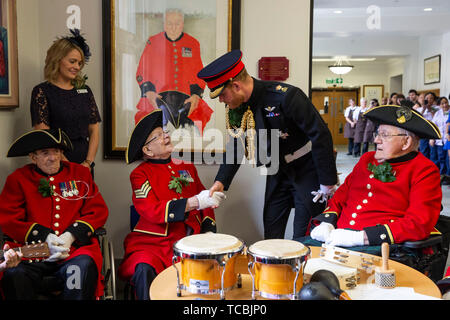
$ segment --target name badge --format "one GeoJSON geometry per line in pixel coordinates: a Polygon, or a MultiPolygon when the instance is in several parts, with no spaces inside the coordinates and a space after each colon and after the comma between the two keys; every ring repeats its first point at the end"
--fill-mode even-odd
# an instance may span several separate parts
{"type": "Polygon", "coordinates": [[[77,89],[77,93],[81,94],[82,93],[88,93],[88,90],[86,89],[77,89]]]}

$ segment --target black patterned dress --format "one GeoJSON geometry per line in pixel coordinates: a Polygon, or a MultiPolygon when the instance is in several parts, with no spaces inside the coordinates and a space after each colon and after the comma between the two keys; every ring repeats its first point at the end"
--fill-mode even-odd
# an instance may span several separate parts
{"type": "Polygon", "coordinates": [[[73,152],[66,152],[65,155],[69,161],[79,163],[83,162],[86,158],[89,146],[89,125],[102,121],[91,89],[87,86],[83,89],[72,89],[68,90],[60,88],[48,82],[43,82],[33,88],[30,106],[32,126],[43,123],[51,128],[61,128],[70,138],[74,147],[73,152]]]}

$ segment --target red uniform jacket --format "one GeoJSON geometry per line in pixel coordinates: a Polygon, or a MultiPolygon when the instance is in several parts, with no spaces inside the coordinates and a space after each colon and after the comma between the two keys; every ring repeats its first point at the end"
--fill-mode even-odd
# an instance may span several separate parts
{"type": "Polygon", "coordinates": [[[12,247],[22,246],[25,242],[40,241],[44,242],[49,233],[60,235],[66,231],[70,231],[76,239],[71,249],[68,259],[84,254],[91,256],[94,260],[99,272],[97,290],[96,295],[100,296],[104,290],[101,281],[102,256],[97,239],[93,237],[95,229],[103,226],[108,216],[108,209],[89,171],[86,167],[75,163],[62,161],[62,171],[54,175],[48,176],[39,171],[33,163],[18,169],[7,177],[6,183],[0,196],[0,227],[5,234],[15,241],[8,244],[12,247]],[[53,195],[45,197],[38,191],[41,179],[46,179],[53,190],[53,195]],[[78,196],[74,195],[62,197],[64,189],[68,191],[78,189],[78,196]]]}
{"type": "Polygon", "coordinates": [[[434,229],[440,214],[442,197],[442,192],[440,186],[440,176],[438,168],[428,159],[420,153],[411,153],[390,162],[396,178],[394,182],[384,182],[377,180],[368,168],[368,163],[379,164],[374,158],[375,152],[367,152],[362,157],[328,203],[328,206],[324,212],[313,219],[314,224],[322,221],[331,223],[340,228],[366,231],[370,245],[377,245],[383,242],[394,243],[401,243],[407,241],[414,241],[426,239],[434,229]]]}
{"type": "MultiPolygon", "coordinates": [[[[141,89],[142,96],[137,106],[138,111],[135,117],[135,123],[154,109],[150,104],[145,96],[146,91],[153,91],[157,93],[167,91],[179,91],[190,96],[196,94],[202,96],[205,86],[205,82],[197,77],[197,73],[203,68],[200,52],[200,45],[198,41],[188,34],[182,33],[179,39],[172,41],[166,37],[164,31],[149,38],[141,56],[136,75],[137,81],[141,89]]],[[[197,109],[190,114],[189,118],[195,123],[197,120],[202,122],[201,132],[208,121],[213,111],[202,98],[197,109]]]]}
{"type": "Polygon", "coordinates": [[[187,229],[192,228],[192,234],[216,230],[214,213],[213,209],[195,210],[185,213],[187,199],[197,194],[205,189],[200,180],[194,165],[186,162],[178,164],[171,160],[163,161],[152,161],[142,163],[131,172],[130,177],[133,193],[132,200],[135,207],[140,216],[139,220],[132,232],[128,234],[124,242],[125,253],[123,261],[119,268],[119,276],[124,279],[128,279],[134,274],[135,266],[139,263],[146,263],[154,267],[157,274],[172,265],[173,249],[173,244],[187,235],[187,229]],[[191,177],[193,181],[182,188],[181,194],[174,189],[169,189],[169,184],[173,177],[177,177],[181,175],[191,177]]]}

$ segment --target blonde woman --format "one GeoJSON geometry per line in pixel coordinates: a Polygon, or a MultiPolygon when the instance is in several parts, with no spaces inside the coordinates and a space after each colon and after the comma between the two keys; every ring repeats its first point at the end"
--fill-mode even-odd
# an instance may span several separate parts
{"type": "Polygon", "coordinates": [[[56,39],[47,52],[44,70],[45,81],[39,84],[33,88],[30,107],[33,129],[41,129],[60,128],[67,133],[73,144],[75,150],[64,154],[65,160],[82,164],[92,170],[99,143],[99,125],[101,118],[92,91],[85,83],[87,78],[81,72],[91,54],[84,38],[80,34],[80,30],[71,30],[71,35],[56,39]]]}

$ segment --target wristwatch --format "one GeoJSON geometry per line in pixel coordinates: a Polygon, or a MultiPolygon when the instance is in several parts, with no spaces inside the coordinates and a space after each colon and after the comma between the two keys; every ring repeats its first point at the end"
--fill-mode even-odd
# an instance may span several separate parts
{"type": "Polygon", "coordinates": [[[91,168],[93,168],[95,166],[95,162],[87,159],[86,159],[82,162],[88,163],[91,168]]]}

